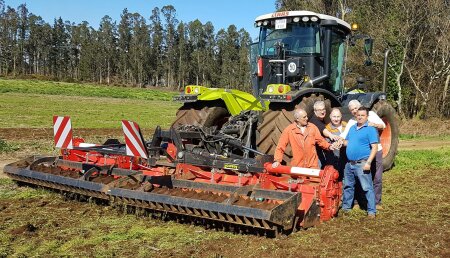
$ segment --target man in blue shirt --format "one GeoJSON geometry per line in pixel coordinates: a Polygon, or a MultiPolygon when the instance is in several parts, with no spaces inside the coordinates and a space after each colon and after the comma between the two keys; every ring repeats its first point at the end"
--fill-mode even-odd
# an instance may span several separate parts
{"type": "Polygon", "coordinates": [[[357,124],[351,126],[343,145],[347,146],[346,152],[348,160],[344,172],[344,188],[342,209],[345,211],[351,210],[353,204],[356,179],[358,179],[365,194],[367,201],[368,218],[375,218],[376,210],[374,189],[370,170],[372,160],[374,159],[377,152],[379,140],[377,130],[373,127],[368,125],[368,116],[369,110],[364,107],[360,107],[357,112],[356,117],[357,124]]]}

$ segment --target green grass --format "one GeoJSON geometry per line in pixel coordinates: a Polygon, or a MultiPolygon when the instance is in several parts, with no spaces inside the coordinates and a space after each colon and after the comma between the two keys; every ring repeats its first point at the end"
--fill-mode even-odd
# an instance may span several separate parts
{"type": "Polygon", "coordinates": [[[84,84],[60,82],[33,80],[10,80],[0,79],[0,93],[15,93],[38,94],[53,95],[76,96],[81,96],[103,98],[116,98],[129,99],[154,100],[171,101],[173,96],[179,93],[174,92],[136,88],[128,88],[112,86],[105,86],[88,84],[84,84]]]}
{"type": "Polygon", "coordinates": [[[37,198],[37,199],[51,196],[51,193],[43,189],[39,188],[35,189],[27,187],[18,187],[16,183],[15,184],[12,180],[5,178],[0,178],[0,199],[18,200],[31,199],[37,198]]]}
{"type": "Polygon", "coordinates": [[[16,151],[20,148],[16,145],[11,144],[6,142],[5,140],[1,139],[0,140],[0,153],[8,153],[16,151]]]}
{"type": "Polygon", "coordinates": [[[450,147],[444,147],[433,151],[427,150],[422,150],[400,151],[401,155],[397,155],[395,163],[395,170],[401,170],[399,171],[408,170],[415,170],[420,171],[432,169],[448,169],[450,172],[450,147]]]}
{"type": "Polygon", "coordinates": [[[181,105],[181,103],[171,101],[151,100],[124,99],[71,96],[60,96],[24,93],[4,93],[0,95],[0,128],[52,128],[52,115],[64,115],[71,116],[73,129],[80,128],[121,128],[121,120],[125,119],[135,121],[143,128],[155,128],[158,124],[167,129],[174,120],[176,115],[176,111],[181,105]]]}

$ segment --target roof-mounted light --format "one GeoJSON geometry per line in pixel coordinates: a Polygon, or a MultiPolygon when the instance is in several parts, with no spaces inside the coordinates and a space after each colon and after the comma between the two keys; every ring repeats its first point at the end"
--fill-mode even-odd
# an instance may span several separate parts
{"type": "Polygon", "coordinates": [[[313,22],[317,22],[318,21],[318,17],[314,16],[312,17],[311,18],[312,23],[313,22]]]}
{"type": "Polygon", "coordinates": [[[269,21],[267,20],[266,19],[263,23],[264,26],[267,26],[269,21]]]}
{"type": "Polygon", "coordinates": [[[300,17],[294,17],[293,20],[293,22],[299,22],[300,21],[300,17]]]}
{"type": "Polygon", "coordinates": [[[262,23],[260,20],[257,24],[258,28],[259,27],[263,24],[262,23]]]}
{"type": "Polygon", "coordinates": [[[311,19],[309,17],[305,16],[303,17],[302,18],[303,23],[304,22],[307,22],[311,19]]]}

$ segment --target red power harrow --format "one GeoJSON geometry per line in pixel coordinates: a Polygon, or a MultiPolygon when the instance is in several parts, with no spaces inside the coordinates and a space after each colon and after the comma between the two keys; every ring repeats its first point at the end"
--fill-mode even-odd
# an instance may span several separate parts
{"type": "Polygon", "coordinates": [[[108,140],[102,145],[86,144],[82,138],[73,138],[69,117],[54,117],[55,145],[61,148],[61,157],[39,157],[35,156],[7,165],[4,170],[6,174],[15,180],[35,185],[108,201],[112,204],[119,204],[156,213],[165,214],[169,217],[182,221],[194,222],[233,231],[275,235],[281,232],[289,233],[303,227],[307,228],[328,220],[337,215],[341,194],[341,185],[338,181],[339,174],[331,165],[322,170],[283,166],[272,168],[273,157],[258,152],[244,145],[238,140],[220,132],[208,133],[208,129],[190,126],[163,131],[158,126],[151,141],[145,143],[137,124],[130,121],[122,121],[125,138],[125,143],[121,143],[116,140],[108,140]]]}

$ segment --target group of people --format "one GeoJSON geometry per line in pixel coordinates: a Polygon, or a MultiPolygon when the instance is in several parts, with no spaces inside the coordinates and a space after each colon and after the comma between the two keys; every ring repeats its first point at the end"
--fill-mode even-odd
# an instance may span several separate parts
{"type": "Polygon", "coordinates": [[[290,165],[308,168],[322,168],[326,165],[332,165],[338,170],[343,181],[343,191],[342,210],[349,211],[354,206],[356,185],[358,184],[367,202],[368,218],[375,218],[376,212],[381,209],[382,179],[383,168],[382,161],[382,149],[379,138],[378,130],[383,130],[386,126],[382,119],[374,112],[370,111],[357,100],[350,100],[348,107],[353,116],[348,122],[342,121],[342,114],[339,108],[333,108],[329,115],[331,123],[325,124],[326,110],[325,101],[315,101],[314,106],[314,115],[308,120],[307,112],[301,108],[295,108],[294,113],[294,122],[283,130],[275,151],[273,167],[279,166],[288,144],[291,146],[293,156],[290,165]]]}

